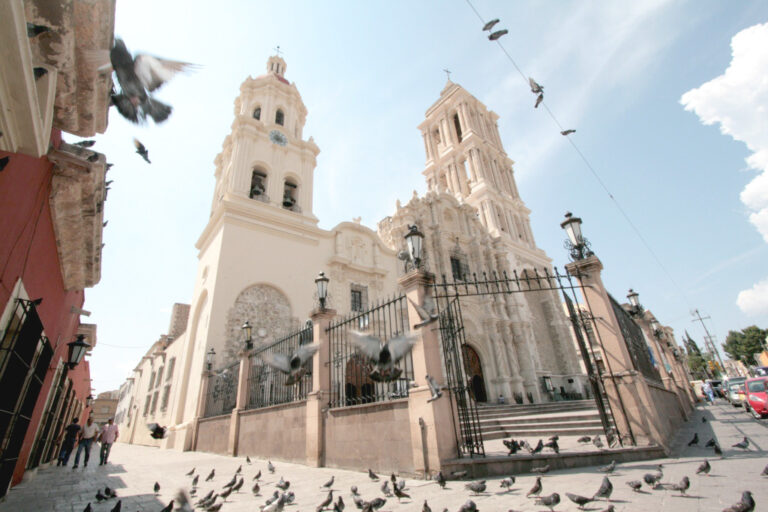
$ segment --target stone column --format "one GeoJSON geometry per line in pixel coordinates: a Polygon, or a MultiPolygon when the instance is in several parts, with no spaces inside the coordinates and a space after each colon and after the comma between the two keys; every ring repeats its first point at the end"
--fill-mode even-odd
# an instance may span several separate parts
{"type": "Polygon", "coordinates": [[[239,430],[239,417],[241,412],[247,407],[248,399],[248,381],[250,366],[250,351],[244,350],[239,353],[240,359],[238,378],[236,403],[234,408],[231,413],[228,446],[228,454],[234,456],[238,454],[239,430]]]}
{"type": "Polygon", "coordinates": [[[306,422],[306,449],[307,465],[315,467],[322,467],[325,463],[325,414],[329,405],[330,391],[330,343],[327,328],[337,312],[332,309],[319,308],[310,313],[313,324],[313,343],[318,343],[320,347],[313,357],[312,376],[312,390],[307,397],[306,422]]]}
{"type": "Polygon", "coordinates": [[[606,370],[603,374],[606,394],[612,410],[615,424],[619,434],[625,443],[640,445],[656,443],[666,447],[667,441],[658,427],[663,423],[658,410],[654,406],[649,387],[640,373],[634,369],[634,364],[622,334],[609,297],[601,278],[602,264],[596,256],[592,256],[570,263],[566,267],[569,273],[577,278],[582,287],[581,291],[595,321],[594,326],[595,333],[602,350],[606,365],[606,370]]]}
{"type": "MultiPolygon", "coordinates": [[[[452,398],[449,391],[445,390],[442,397],[430,402],[431,394],[424,376],[429,375],[435,379],[439,385],[447,385],[447,379],[443,372],[439,331],[433,323],[415,331],[421,336],[412,350],[414,380],[417,386],[409,391],[409,402],[410,430],[413,449],[412,453],[415,472],[424,476],[440,471],[443,461],[458,457],[456,438],[454,432],[455,419],[451,406],[452,398]]],[[[434,275],[421,271],[413,271],[399,278],[398,283],[410,300],[408,303],[408,321],[412,325],[420,322],[419,317],[411,301],[417,304],[423,304],[424,298],[428,291],[428,287],[434,280],[434,275]]]]}
{"type": "Polygon", "coordinates": [[[198,397],[196,412],[192,425],[192,431],[191,450],[194,451],[197,449],[197,441],[199,420],[204,417],[209,382],[209,378],[214,374],[209,370],[204,370],[201,375],[200,391],[198,397]]]}

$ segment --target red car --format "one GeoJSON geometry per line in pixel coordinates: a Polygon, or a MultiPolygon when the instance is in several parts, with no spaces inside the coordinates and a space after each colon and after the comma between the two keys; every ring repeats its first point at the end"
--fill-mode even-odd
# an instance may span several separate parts
{"type": "Polygon", "coordinates": [[[756,418],[760,418],[768,416],[768,378],[764,377],[748,378],[744,383],[745,399],[745,409],[749,412],[756,418]]]}

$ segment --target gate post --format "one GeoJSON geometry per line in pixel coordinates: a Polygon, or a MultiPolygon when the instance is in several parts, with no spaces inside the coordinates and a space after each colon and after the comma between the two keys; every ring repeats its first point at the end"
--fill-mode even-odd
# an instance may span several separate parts
{"type": "MultiPolygon", "coordinates": [[[[442,368],[441,349],[437,321],[418,329],[420,336],[412,351],[412,356],[414,380],[418,387],[409,390],[409,411],[414,471],[426,477],[440,470],[444,461],[458,457],[455,434],[453,429],[454,417],[451,407],[451,396],[445,392],[442,398],[430,402],[431,392],[424,376],[429,375],[435,379],[440,386],[448,384],[442,368]]],[[[408,321],[411,326],[421,322],[418,313],[411,302],[422,305],[429,286],[434,280],[434,275],[417,269],[401,277],[398,282],[408,298],[408,321]]]]}
{"type": "Polygon", "coordinates": [[[609,296],[601,279],[602,263],[594,254],[565,265],[567,271],[579,281],[586,305],[590,308],[593,319],[593,325],[606,360],[606,372],[602,375],[606,382],[604,387],[614,416],[614,421],[619,435],[622,439],[636,445],[656,443],[664,444],[666,441],[659,431],[660,419],[651,399],[650,391],[642,375],[636,370],[611,304],[609,296]]]}
{"type": "Polygon", "coordinates": [[[320,345],[319,350],[313,355],[312,370],[312,391],[307,395],[306,410],[306,464],[315,467],[322,467],[325,463],[325,414],[328,407],[330,394],[330,342],[327,329],[331,321],[336,315],[335,310],[322,307],[311,312],[311,318],[313,325],[313,342],[320,345]]]}
{"type": "Polygon", "coordinates": [[[209,370],[205,369],[201,375],[200,392],[199,392],[196,412],[192,426],[192,433],[190,445],[190,450],[195,451],[197,450],[197,442],[198,436],[199,420],[204,417],[210,377],[213,373],[209,370]]]}
{"type": "Polygon", "coordinates": [[[247,406],[248,400],[248,381],[250,366],[250,351],[243,350],[239,353],[240,359],[235,407],[231,413],[228,444],[228,454],[234,456],[238,454],[239,428],[239,419],[240,413],[247,406]]]}

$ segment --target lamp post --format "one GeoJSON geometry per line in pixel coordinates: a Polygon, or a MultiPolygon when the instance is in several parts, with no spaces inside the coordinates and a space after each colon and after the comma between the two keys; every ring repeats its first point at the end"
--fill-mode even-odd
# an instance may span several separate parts
{"type": "Polygon", "coordinates": [[[641,314],[643,312],[643,308],[639,301],[639,294],[630,287],[627,297],[631,306],[630,313],[633,316],[641,314]]]}
{"type": "Polygon", "coordinates": [[[212,370],[214,360],[215,356],[215,351],[212,347],[206,354],[206,360],[207,370],[210,371],[212,370]]]}
{"type": "Polygon", "coordinates": [[[422,258],[423,248],[424,234],[420,232],[416,225],[408,225],[409,230],[405,237],[407,244],[409,257],[415,269],[419,269],[422,258]]]}
{"type": "Polygon", "coordinates": [[[566,212],[565,219],[561,224],[561,228],[566,231],[568,238],[565,242],[565,246],[570,252],[570,256],[574,261],[581,260],[594,254],[590,249],[589,241],[583,237],[581,229],[581,219],[577,217],[573,217],[571,212],[566,212]]]}
{"type": "Polygon", "coordinates": [[[85,335],[79,334],[74,341],[68,343],[68,353],[67,364],[70,369],[74,369],[82,360],[87,349],[91,346],[84,341],[85,335]]]}
{"type": "Polygon", "coordinates": [[[660,324],[657,320],[654,319],[650,321],[650,326],[654,336],[660,339],[663,334],[663,331],[660,324]]]}
{"type": "Polygon", "coordinates": [[[94,398],[92,394],[89,394],[86,398],[86,405],[87,407],[91,407],[93,403],[94,398]]]}
{"type": "Polygon", "coordinates": [[[327,297],[328,290],[328,286],[329,278],[325,276],[324,272],[320,271],[318,276],[315,280],[317,291],[318,299],[320,303],[320,309],[325,309],[325,305],[327,297]]]}
{"type": "Polygon", "coordinates": [[[243,331],[244,335],[244,339],[246,346],[246,350],[250,350],[253,348],[252,333],[252,326],[247,319],[241,327],[242,332],[243,331]]]}

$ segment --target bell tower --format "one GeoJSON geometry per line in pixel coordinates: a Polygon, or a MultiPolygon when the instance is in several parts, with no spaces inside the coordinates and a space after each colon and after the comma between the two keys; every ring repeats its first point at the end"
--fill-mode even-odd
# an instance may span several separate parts
{"type": "Polygon", "coordinates": [[[426,165],[423,173],[430,191],[442,191],[453,194],[458,200],[476,207],[481,222],[492,236],[523,250],[542,252],[536,248],[529,222],[530,211],[524,204],[519,195],[514,176],[513,162],[505,152],[499,135],[497,121],[499,116],[459,85],[448,80],[438,100],[426,111],[426,119],[419,126],[424,141],[426,156],[426,165]]]}

